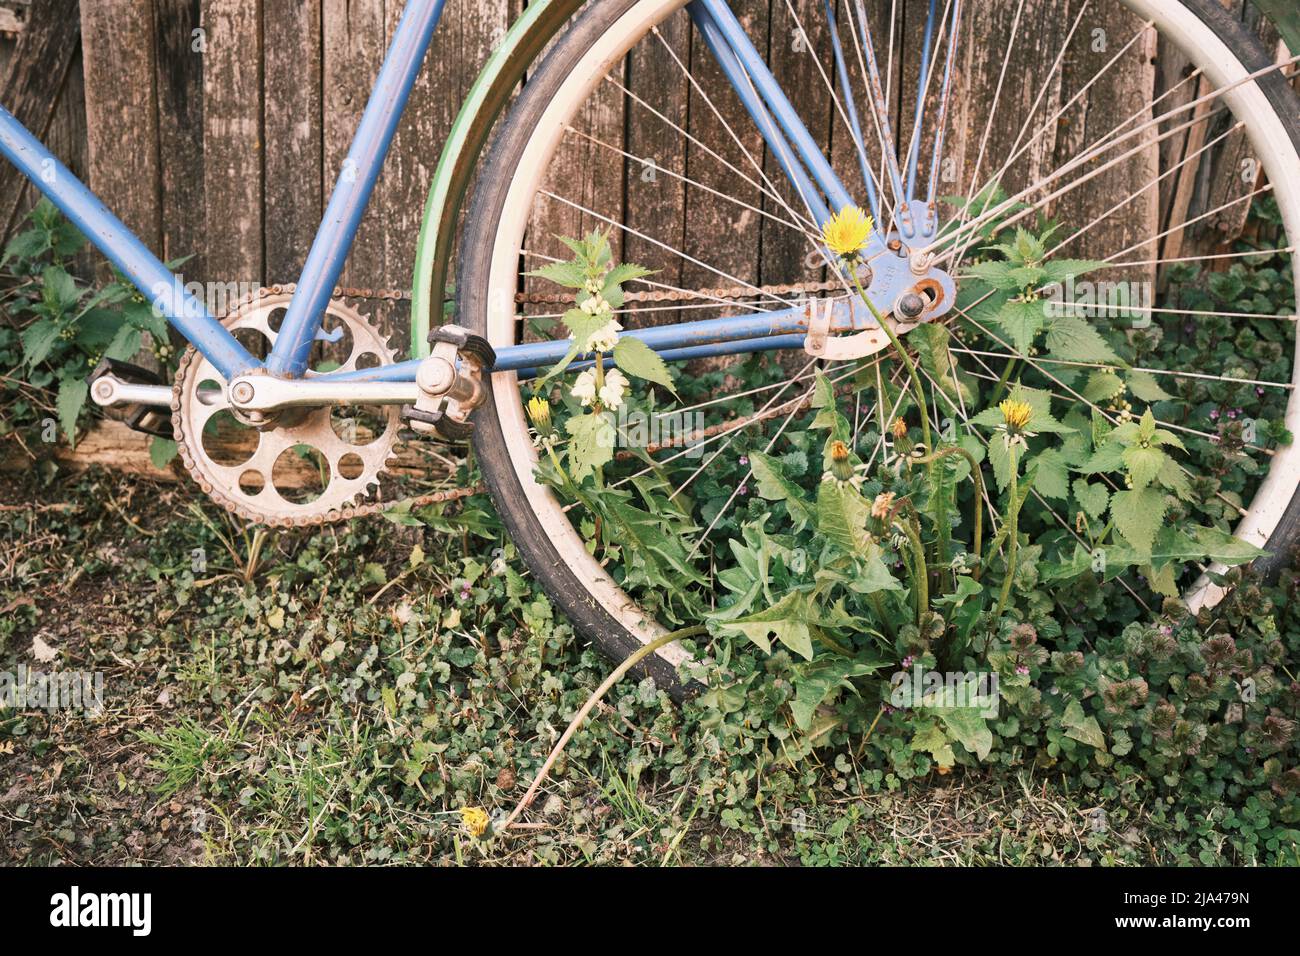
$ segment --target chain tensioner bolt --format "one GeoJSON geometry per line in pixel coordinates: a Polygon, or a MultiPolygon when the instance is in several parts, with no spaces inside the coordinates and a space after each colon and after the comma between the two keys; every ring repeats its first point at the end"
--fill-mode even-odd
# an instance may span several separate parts
{"type": "Polygon", "coordinates": [[[896,307],[897,314],[906,319],[914,319],[920,316],[925,308],[925,300],[919,295],[915,293],[907,293],[899,298],[896,307]]]}

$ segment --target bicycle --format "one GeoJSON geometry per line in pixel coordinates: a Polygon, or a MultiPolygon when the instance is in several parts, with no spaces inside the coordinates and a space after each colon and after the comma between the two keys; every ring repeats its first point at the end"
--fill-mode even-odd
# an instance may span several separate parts
{"type": "MultiPolygon", "coordinates": [[[[897,3],[774,3],[773,16],[787,17],[802,56],[760,54],[741,19],[747,5],[716,0],[547,0],[529,5],[471,91],[434,177],[414,273],[411,357],[402,361],[366,318],[334,294],[335,283],[443,9],[443,0],[409,0],[298,283],[292,291],[246,303],[221,323],[40,143],[0,107],[0,150],[94,242],[192,345],[171,387],[120,363],[97,369],[91,388],[96,403],[130,410],[137,425],[151,412],[168,415],[188,469],[211,498],[246,518],[273,526],[309,526],[382,509],[353,503],[376,485],[404,421],[418,432],[474,443],[478,463],[509,535],[546,591],[585,636],[619,660],[668,630],[620,585],[620,568],[603,566],[554,490],[535,479],[538,459],[520,385],[565,354],[569,343],[530,334],[537,320],[555,320],[554,300],[528,273],[563,254],[551,237],[592,224],[622,235],[625,246],[654,258],[660,278],[642,280],[620,319],[675,319],[625,330],[671,362],[802,349],[808,362],[786,381],[699,403],[712,410],[765,396],[759,412],[703,429],[709,458],[676,474],[687,485],[742,433],[797,415],[818,361],[843,378],[890,348],[881,326],[853,295],[853,277],[826,250],[819,231],[838,209],[862,205],[875,217],[862,284],[892,332],[959,320],[982,331],[987,348],[954,348],[978,382],[1003,382],[992,362],[1021,363],[1095,415],[1112,413],[1065,381],[1070,363],[1037,356],[980,325],[974,302],[961,300],[961,266],[984,245],[991,224],[1007,229],[1115,170],[1132,170],[1132,189],[1103,215],[1051,250],[1080,249],[1109,266],[1154,277],[1183,260],[1146,252],[1173,230],[1128,236],[1121,249],[1094,249],[1089,242],[1118,214],[1131,219],[1172,174],[1233,132],[1245,131],[1269,181],[1233,205],[1269,192],[1276,199],[1293,269],[1300,226],[1300,103],[1286,74],[1297,58],[1276,62],[1216,0],[1106,0],[1069,5],[1062,42],[1042,52],[1045,78],[1009,77],[1013,51],[1023,50],[1023,0],[995,4],[1011,21],[1007,40],[963,33],[964,0],[930,0],[923,25],[900,21],[897,3]],[[1043,145],[1084,95],[1118,65],[1141,61],[1153,34],[1192,64],[1184,80],[1043,172],[1043,145]],[[710,235],[653,236],[637,228],[623,165],[636,164],[668,180],[669,201],[694,210],[710,235]],[[1090,8],[1138,27],[1068,98],[1061,84],[1090,8]],[[274,460],[307,444],[328,464],[328,486],[313,500],[290,500],[273,486],[274,460]],[[991,114],[959,128],[955,98],[968,43],[997,87],[991,114]],[[250,460],[225,464],[204,450],[203,426],[220,414],[259,434],[250,460]],[[772,277],[731,266],[720,234],[761,228],[772,277]],[[658,106],[633,93],[617,76],[628,62],[655,63],[674,79],[658,106]],[[331,425],[331,407],[376,409],[369,444],[346,442],[331,425]],[[973,168],[964,197],[944,198],[942,170],[956,134],[973,168]],[[1028,114],[1011,144],[993,142],[993,117],[1008,96],[1008,79],[1028,114]],[[1167,170],[1146,167],[1155,148],[1219,122],[1167,170]],[[458,249],[455,326],[432,326],[458,249]],[[902,61],[920,37],[920,54],[905,124],[902,61]],[[823,129],[811,127],[795,105],[811,84],[823,108],[823,129]],[[680,167],[646,158],[646,141],[681,160],[680,167]],[[348,355],[328,371],[319,367],[327,345],[348,355]]],[[[1300,446],[1259,449],[1268,469],[1249,503],[1238,502],[1237,536],[1268,548],[1275,563],[1300,536],[1300,446]]],[[[677,695],[686,651],[671,644],[646,661],[646,671],[677,695]]],[[[1299,365],[1292,356],[1290,379],[1249,384],[1290,393],[1284,423],[1300,428],[1299,365]]],[[[1204,576],[1187,593],[1193,607],[1213,605],[1223,589],[1204,576]]],[[[1213,369],[1147,371],[1231,383],[1241,379],[1213,369]]],[[[945,409],[968,431],[975,409],[945,409]]],[[[859,411],[866,422],[885,417],[880,407],[859,411]]]]}

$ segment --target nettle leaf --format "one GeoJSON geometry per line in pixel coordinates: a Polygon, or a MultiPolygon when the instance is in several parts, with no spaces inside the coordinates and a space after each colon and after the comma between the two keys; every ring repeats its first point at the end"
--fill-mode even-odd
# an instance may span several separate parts
{"type": "Polygon", "coordinates": [[[575,482],[580,483],[614,458],[617,434],[612,414],[592,412],[586,414],[570,417],[565,426],[573,438],[568,447],[568,458],[571,477],[575,482]]]}
{"type": "Polygon", "coordinates": [[[1042,267],[1051,282],[1063,282],[1072,277],[1078,279],[1089,273],[1104,267],[1107,263],[1092,260],[1051,259],[1043,263],[1042,267]]]}
{"type": "Polygon", "coordinates": [[[639,265],[631,263],[622,263],[614,267],[605,277],[606,288],[615,285],[621,285],[626,282],[631,281],[655,274],[654,271],[639,265]]]}
{"type": "Polygon", "coordinates": [[[1064,501],[1069,497],[1069,485],[1068,466],[1061,452],[1054,448],[1047,448],[1032,459],[1032,466],[1036,467],[1036,476],[1034,480],[1034,486],[1037,491],[1045,496],[1064,501]]]}
{"type": "Polygon", "coordinates": [[[24,352],[24,360],[29,368],[33,368],[48,356],[59,337],[61,329],[59,323],[50,319],[40,319],[22,330],[20,337],[24,352]]]}
{"type": "Polygon", "coordinates": [[[1123,456],[1125,447],[1120,441],[1107,440],[1098,446],[1092,454],[1077,470],[1085,474],[1092,474],[1117,471],[1124,466],[1123,456]]]}
{"type": "Polygon", "coordinates": [[[1172,457],[1167,456],[1157,477],[1158,482],[1178,497],[1181,501],[1190,501],[1193,496],[1190,482],[1187,473],[1172,457]]]}
{"type": "Polygon", "coordinates": [[[1091,373],[1083,389],[1083,396],[1087,401],[1095,403],[1108,400],[1120,393],[1124,386],[1124,382],[1115,372],[1107,370],[1097,370],[1091,373]]]}
{"type": "Polygon", "coordinates": [[[1020,300],[1013,300],[1006,303],[993,319],[1011,340],[1012,347],[1021,355],[1027,354],[1039,332],[1043,329],[1046,322],[1045,303],[1039,300],[1024,301],[1020,300]]]}
{"type": "Polygon", "coordinates": [[[1166,392],[1159,384],[1156,376],[1149,372],[1143,371],[1129,371],[1127,378],[1127,385],[1130,392],[1139,399],[1146,402],[1153,402],[1173,399],[1174,396],[1166,392]]]}
{"type": "Polygon", "coordinates": [[[782,464],[777,460],[761,452],[750,452],[749,459],[757,483],[759,496],[770,501],[785,501],[789,513],[795,524],[795,532],[799,531],[814,520],[816,515],[806,498],[803,489],[785,476],[782,464]]]}
{"type": "Polygon", "coordinates": [[[565,287],[577,289],[584,288],[587,280],[586,271],[580,262],[554,262],[527,273],[528,276],[541,278],[565,287]]]}
{"type": "Polygon", "coordinates": [[[1168,502],[1165,493],[1151,486],[1138,490],[1128,490],[1116,492],[1111,499],[1110,512],[1117,528],[1123,537],[1140,555],[1149,556],[1156,536],[1168,507],[1168,502]]]}
{"type": "Polygon", "coordinates": [[[1139,445],[1131,445],[1123,450],[1122,457],[1134,490],[1143,490],[1160,475],[1170,456],[1154,445],[1146,447],[1139,445]]]}
{"type": "Polygon", "coordinates": [[[42,301],[55,313],[64,313],[75,307],[81,298],[81,292],[74,278],[65,270],[58,266],[48,266],[42,272],[42,301]]]}
{"type": "Polygon", "coordinates": [[[591,315],[581,309],[574,308],[566,311],[562,317],[562,322],[572,338],[579,351],[582,351],[591,335],[608,325],[609,319],[606,315],[591,315]]]}
{"type": "Polygon", "coordinates": [[[819,486],[817,498],[817,529],[831,542],[842,550],[851,554],[861,554],[866,552],[870,545],[871,539],[866,527],[870,512],[870,505],[860,492],[850,486],[845,488],[833,481],[823,481],[819,486]]]}
{"type": "Polygon", "coordinates": [[[88,395],[88,384],[83,378],[61,378],[56,398],[56,409],[60,424],[67,435],[72,446],[76,445],[76,425],[78,417],[86,402],[88,395]]]}
{"type": "Polygon", "coordinates": [[[629,375],[661,385],[675,393],[675,389],[668,366],[660,356],[644,342],[634,337],[624,336],[618,340],[613,352],[613,357],[619,368],[629,375]]]}
{"type": "Polygon", "coordinates": [[[1090,715],[1085,716],[1081,704],[1076,700],[1070,700],[1062,716],[1062,725],[1066,730],[1066,736],[1106,753],[1105,738],[1095,717],[1090,715]]]}
{"type": "Polygon", "coordinates": [[[141,332],[131,324],[123,323],[118,329],[113,339],[103,353],[106,358],[124,361],[133,358],[140,349],[141,345],[141,332]]]}
{"type": "Polygon", "coordinates": [[[791,590],[774,605],[762,611],[734,620],[717,622],[717,630],[724,634],[738,634],[747,638],[767,653],[771,652],[771,641],[773,637],[788,649],[807,660],[813,657],[811,638],[816,621],[820,616],[805,593],[791,590]]]}
{"type": "Polygon", "coordinates": [[[1094,520],[1100,520],[1109,506],[1110,494],[1107,488],[1102,484],[1089,482],[1083,478],[1074,479],[1072,487],[1077,501],[1088,516],[1094,520]]]}
{"type": "Polygon", "coordinates": [[[1051,320],[1047,330],[1046,343],[1048,351],[1053,357],[1068,361],[1122,364],[1121,359],[1113,350],[1099,332],[1083,319],[1067,316],[1061,316],[1051,320]]]}
{"type": "Polygon", "coordinates": [[[1017,267],[1013,263],[1002,261],[975,264],[969,268],[969,273],[980,279],[995,289],[1006,291],[1020,291],[1023,287],[1011,274],[1017,267]]]}
{"type": "MultiPolygon", "coordinates": [[[[1005,440],[1001,435],[995,435],[990,441],[988,447],[988,459],[993,469],[996,482],[1000,492],[1005,492],[1010,482],[1012,471],[1011,453],[1005,440]]],[[[1017,469],[1021,460],[1018,456],[1017,463],[1017,469]]]]}

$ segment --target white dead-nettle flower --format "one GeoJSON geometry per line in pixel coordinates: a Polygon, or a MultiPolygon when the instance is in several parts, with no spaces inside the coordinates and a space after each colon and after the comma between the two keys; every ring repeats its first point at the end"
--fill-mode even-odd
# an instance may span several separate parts
{"type": "Polygon", "coordinates": [[[618,408],[623,404],[624,396],[628,389],[630,384],[629,380],[617,369],[611,369],[605,373],[604,385],[600,390],[600,400],[607,409],[614,410],[618,408]]]}
{"type": "Polygon", "coordinates": [[[594,369],[589,369],[580,373],[571,390],[571,395],[578,400],[585,406],[591,405],[596,400],[596,381],[594,369]]]}
{"type": "Polygon", "coordinates": [[[602,295],[593,295],[583,302],[580,307],[583,312],[593,316],[608,313],[612,313],[613,307],[602,295]]]}
{"type": "Polygon", "coordinates": [[[612,351],[618,340],[618,333],[624,328],[616,320],[611,319],[608,323],[590,335],[586,343],[586,352],[607,352],[612,351]]]}

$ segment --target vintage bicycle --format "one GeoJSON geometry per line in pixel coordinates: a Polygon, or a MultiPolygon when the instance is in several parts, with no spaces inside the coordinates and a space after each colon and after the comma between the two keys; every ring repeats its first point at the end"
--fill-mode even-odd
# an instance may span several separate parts
{"type": "MultiPolygon", "coordinates": [[[[621,570],[594,557],[566,502],[534,476],[539,463],[522,398],[532,374],[563,357],[570,342],[529,333],[536,319],[555,318],[555,298],[529,273],[564,256],[555,236],[608,228],[656,269],[618,311],[625,330],[671,362],[802,349],[808,361],[783,382],[710,398],[694,407],[720,416],[703,430],[711,446],[702,462],[660,450],[681,488],[741,433],[797,414],[814,366],[849,371],[890,346],[887,337],[821,239],[821,228],[840,208],[862,206],[876,222],[859,276],[873,305],[898,335],[930,323],[979,322],[976,302],[962,298],[963,267],[976,255],[992,222],[1008,228],[1126,171],[1128,186],[1085,225],[1050,249],[1156,279],[1182,259],[1152,252],[1169,231],[1151,209],[1172,173],[1232,133],[1247,136],[1264,174],[1234,205],[1268,192],[1276,201],[1293,264],[1300,230],[1300,104],[1287,75],[1295,60],[1274,58],[1217,0],[1114,0],[1062,3],[1061,31],[1049,40],[1021,30],[1024,0],[999,0],[1008,30],[999,37],[969,34],[970,0],[912,0],[905,24],[897,0],[772,3],[795,26],[790,49],[758,50],[745,19],[765,16],[770,6],[720,0],[543,0],[528,5],[469,93],[432,182],[414,270],[410,358],[400,359],[371,321],[334,292],[337,280],[443,10],[443,0],[408,0],[296,287],[244,303],[220,321],[11,114],[0,108],[0,150],[152,301],[191,345],[171,386],[117,363],[98,368],[90,389],[97,404],[129,411],[134,422],[168,416],[188,470],[212,499],[250,521],[286,528],[343,520],[380,506],[357,503],[378,484],[403,424],[453,441],[472,437],[481,471],[510,536],[546,591],[589,639],[620,659],[667,629],[621,586],[621,570]],[[1125,104],[1120,124],[1057,142],[1070,112],[1109,72],[1149,58],[1157,43],[1187,59],[1186,77],[1163,95],[1125,104]],[[649,168],[676,207],[702,210],[666,236],[638,229],[622,171],[628,163],[649,168]],[[283,495],[271,476],[277,457],[302,445],[316,449],[327,467],[327,485],[310,501],[283,495]],[[1024,116],[1007,142],[992,134],[994,118],[959,112],[959,82],[980,69],[995,83],[992,111],[1024,116]],[[220,414],[259,434],[256,449],[246,461],[228,463],[206,449],[201,433],[220,414]],[[628,88],[621,72],[628,62],[655,63],[686,99],[651,103],[628,88]],[[730,263],[728,240],[753,234],[761,221],[778,284],[730,263]],[[1087,16],[1126,26],[1123,39],[1086,69],[1077,62],[1087,16]],[[376,407],[380,422],[363,445],[346,441],[330,427],[330,409],[376,407]],[[456,252],[455,325],[438,325],[456,252]],[[1009,67],[1028,43],[1043,62],[1036,76],[1009,67]],[[944,170],[957,138],[964,158],[956,189],[944,170]],[[800,115],[810,84],[823,115],[800,115]],[[728,419],[729,402],[741,399],[758,411],[728,419]],[[906,98],[901,63],[913,63],[906,98]]],[[[1236,503],[1238,536],[1282,555],[1300,534],[1300,447],[1257,449],[1262,477],[1249,501],[1236,503]]],[[[1020,349],[984,327],[982,343],[952,350],[977,381],[995,382],[1006,360],[1037,370],[1062,399],[1112,414],[1068,383],[1066,362],[1020,349]]],[[[1288,352],[1289,376],[1250,385],[1287,394],[1285,424],[1300,429],[1299,365],[1288,352]]],[[[661,684],[676,688],[684,650],[669,644],[647,666],[661,684]]],[[[1188,594],[1195,607],[1218,600],[1220,587],[1203,577],[1188,594]]],[[[1171,373],[1234,383],[1230,370],[1207,368],[1171,373]]],[[[1279,315],[1290,350],[1293,316],[1279,315]]]]}

